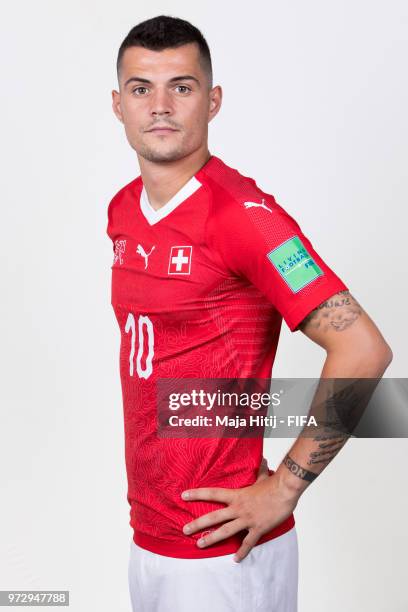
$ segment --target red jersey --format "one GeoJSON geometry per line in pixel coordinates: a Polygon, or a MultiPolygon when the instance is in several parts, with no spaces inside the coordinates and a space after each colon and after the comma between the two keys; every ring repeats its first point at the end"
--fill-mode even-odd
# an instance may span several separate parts
{"type": "MultiPolygon", "coordinates": [[[[198,517],[225,505],[219,503],[181,500],[182,490],[202,487],[240,488],[255,483],[263,452],[263,438],[206,438],[166,439],[157,436],[156,381],[162,378],[270,378],[283,318],[292,332],[308,313],[334,294],[348,288],[319,256],[294,219],[250,178],[243,175],[213,155],[168,203],[156,211],[150,205],[140,175],[121,189],[109,203],[107,232],[113,243],[112,288],[111,301],[121,332],[120,356],[119,360],[124,412],[126,463],[131,526],[135,543],[155,553],[182,558],[210,557],[237,552],[246,531],[204,549],[197,548],[196,542],[202,534],[184,535],[181,528],[198,517]]],[[[279,536],[293,527],[295,517],[291,516],[259,540],[258,544],[279,536]]]]}

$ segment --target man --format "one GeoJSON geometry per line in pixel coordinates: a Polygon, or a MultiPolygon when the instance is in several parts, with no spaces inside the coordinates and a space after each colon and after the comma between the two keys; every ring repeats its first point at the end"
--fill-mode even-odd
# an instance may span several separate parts
{"type": "Polygon", "coordinates": [[[135,26],[121,44],[117,62],[119,91],[112,91],[114,113],[123,124],[129,144],[136,151],[141,174],[116,193],[109,206],[107,232],[113,243],[112,303],[121,333],[120,363],[125,425],[125,445],[131,524],[134,531],[129,568],[129,581],[133,610],[183,612],[187,610],[294,612],[297,608],[297,541],[293,512],[302,493],[343,446],[346,436],[298,438],[275,472],[262,469],[262,438],[165,438],[157,435],[157,381],[164,379],[195,378],[270,379],[283,317],[292,332],[298,329],[328,352],[321,378],[380,378],[391,360],[392,352],[376,326],[350,293],[346,285],[321,258],[293,218],[252,180],[227,165],[208,150],[208,124],[221,109],[222,87],[213,87],[210,51],[200,31],[184,20],[160,15],[135,26]]]}

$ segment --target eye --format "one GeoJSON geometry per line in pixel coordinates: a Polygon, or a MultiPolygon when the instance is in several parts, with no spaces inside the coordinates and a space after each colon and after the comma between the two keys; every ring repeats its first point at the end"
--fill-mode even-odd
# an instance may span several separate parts
{"type": "Polygon", "coordinates": [[[184,91],[179,91],[179,93],[186,93],[192,90],[191,89],[191,88],[185,85],[178,85],[177,84],[176,89],[182,90],[184,91]]]}
{"type": "Polygon", "coordinates": [[[142,86],[138,86],[132,90],[132,94],[133,93],[137,92],[137,95],[144,95],[144,92],[147,92],[147,88],[142,86]],[[141,90],[143,91],[140,91],[141,90]]]}

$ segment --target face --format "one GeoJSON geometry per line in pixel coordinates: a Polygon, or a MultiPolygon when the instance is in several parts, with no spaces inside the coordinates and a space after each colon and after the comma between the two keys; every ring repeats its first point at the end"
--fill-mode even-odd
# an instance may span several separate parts
{"type": "Polygon", "coordinates": [[[217,113],[221,104],[222,91],[219,86],[210,89],[207,75],[200,63],[199,48],[197,44],[191,43],[174,49],[170,48],[160,51],[153,51],[140,47],[127,48],[123,55],[119,77],[119,92],[112,91],[113,109],[117,117],[124,125],[128,142],[138,155],[150,161],[157,162],[174,161],[182,158],[207,145],[208,131],[208,123],[217,113]]]}

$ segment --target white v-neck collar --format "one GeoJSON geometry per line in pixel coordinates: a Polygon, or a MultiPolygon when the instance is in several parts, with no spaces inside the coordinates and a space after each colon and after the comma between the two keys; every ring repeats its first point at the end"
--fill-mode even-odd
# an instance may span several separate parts
{"type": "Polygon", "coordinates": [[[144,185],[143,186],[140,196],[140,208],[142,213],[150,225],[153,225],[165,217],[190,196],[201,186],[201,182],[197,180],[195,176],[193,176],[188,181],[167,203],[157,210],[152,207],[149,201],[144,185]]]}

